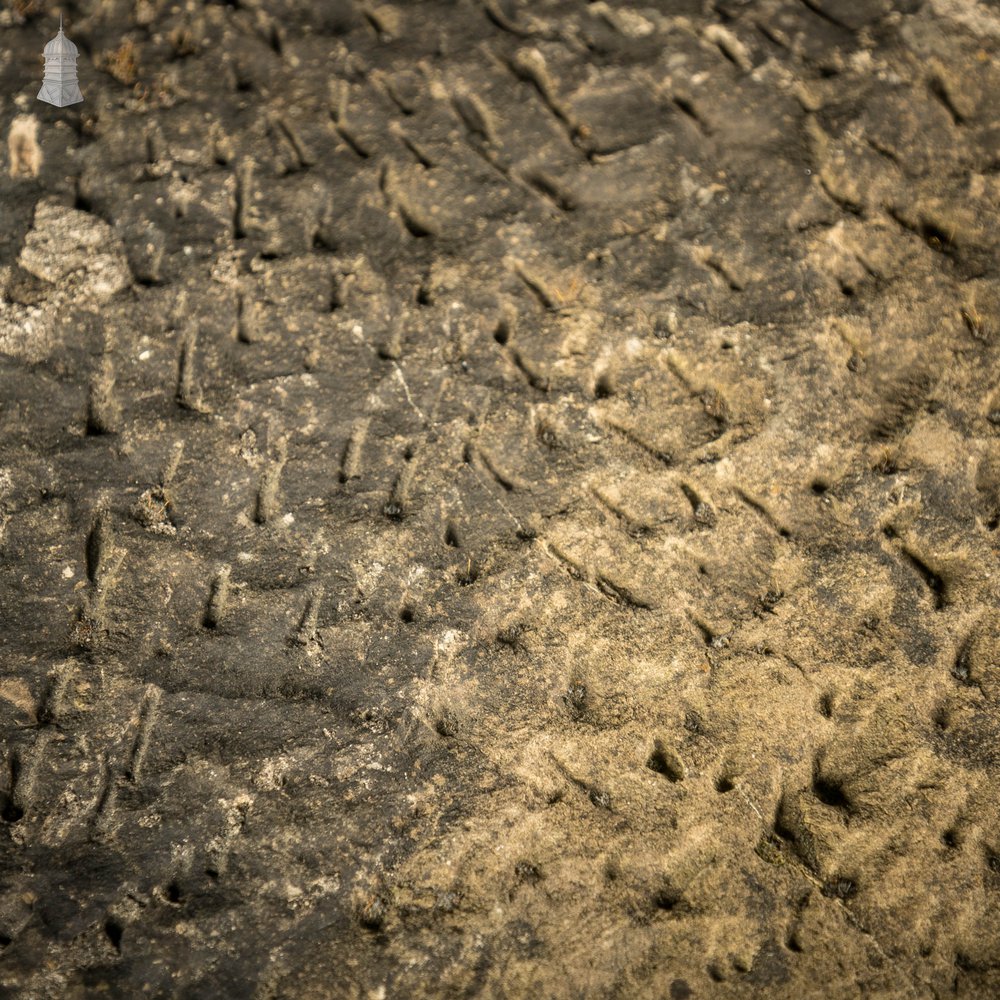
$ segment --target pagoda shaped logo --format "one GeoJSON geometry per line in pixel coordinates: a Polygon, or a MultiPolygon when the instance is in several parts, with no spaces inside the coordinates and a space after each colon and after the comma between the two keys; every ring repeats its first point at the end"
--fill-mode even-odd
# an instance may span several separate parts
{"type": "Polygon", "coordinates": [[[78,84],[76,64],[78,55],[77,46],[64,35],[61,15],[58,35],[44,46],[45,68],[42,87],[36,97],[40,100],[62,108],[84,100],[78,84]]]}

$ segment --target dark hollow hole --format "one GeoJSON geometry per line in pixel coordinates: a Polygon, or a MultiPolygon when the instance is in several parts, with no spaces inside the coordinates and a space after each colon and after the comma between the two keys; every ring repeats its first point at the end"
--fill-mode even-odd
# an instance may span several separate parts
{"type": "Polygon", "coordinates": [[[445,738],[449,738],[454,737],[457,733],[457,728],[453,719],[447,713],[435,722],[434,728],[439,735],[445,738]]]}
{"type": "Polygon", "coordinates": [[[797,840],[796,835],[788,820],[787,806],[783,797],[779,802],[775,812],[775,817],[773,827],[774,835],[778,840],[793,843],[797,840]]]}
{"type": "Polygon", "coordinates": [[[676,909],[681,902],[682,896],[678,890],[671,888],[664,888],[653,895],[653,903],[656,908],[666,912],[670,912],[676,909]]]}
{"type": "Polygon", "coordinates": [[[3,806],[0,812],[0,816],[5,822],[13,824],[18,822],[23,818],[24,814],[23,809],[15,805],[12,801],[8,800],[3,806]]]}
{"type": "Polygon", "coordinates": [[[656,747],[646,761],[646,767],[655,772],[664,776],[670,781],[675,783],[683,779],[683,774],[675,762],[671,760],[661,747],[656,747]]]}
{"type": "Polygon", "coordinates": [[[366,901],[358,914],[358,919],[361,925],[370,931],[378,931],[383,927],[387,913],[386,901],[379,896],[373,896],[366,901]]]}
{"type": "Polygon", "coordinates": [[[931,590],[936,610],[942,610],[948,602],[947,587],[945,580],[922,560],[912,552],[904,550],[904,555],[923,580],[927,587],[931,590]]]}
{"type": "Polygon", "coordinates": [[[717,792],[724,794],[734,789],[735,785],[732,779],[725,775],[721,775],[716,779],[715,786],[717,792]]]}
{"type": "Polygon", "coordinates": [[[845,809],[849,809],[851,804],[840,783],[818,776],[813,781],[813,792],[821,802],[829,806],[845,809]]]}
{"type": "Polygon", "coordinates": [[[123,928],[121,924],[112,918],[110,918],[105,922],[104,931],[108,939],[117,952],[121,952],[121,942],[123,934],[123,928]]]}
{"type": "Polygon", "coordinates": [[[951,236],[942,229],[931,222],[925,221],[920,225],[920,234],[925,241],[940,252],[946,252],[954,248],[954,244],[951,236]]]}
{"type": "Polygon", "coordinates": [[[399,612],[399,617],[402,622],[408,624],[412,623],[414,621],[415,615],[414,609],[409,605],[404,605],[399,612]]]}
{"type": "Polygon", "coordinates": [[[700,123],[700,118],[694,108],[693,104],[685,98],[678,96],[674,96],[673,100],[678,109],[687,116],[695,121],[700,123]]]}
{"type": "Polygon", "coordinates": [[[604,373],[597,378],[594,387],[594,394],[597,399],[604,399],[609,398],[614,395],[614,387],[609,373],[604,373]]]}

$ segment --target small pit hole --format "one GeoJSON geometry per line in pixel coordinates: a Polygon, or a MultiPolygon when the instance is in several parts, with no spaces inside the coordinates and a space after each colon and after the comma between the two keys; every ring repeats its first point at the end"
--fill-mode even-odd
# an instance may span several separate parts
{"type": "Polygon", "coordinates": [[[594,396],[598,399],[606,399],[612,397],[615,392],[613,382],[610,373],[604,371],[596,380],[594,386],[594,396]]]}
{"type": "Polygon", "coordinates": [[[117,952],[121,953],[121,943],[123,935],[123,926],[116,919],[110,918],[105,922],[104,928],[104,932],[111,944],[117,952]]]}
{"type": "Polygon", "coordinates": [[[24,811],[13,803],[13,801],[8,800],[3,806],[0,812],[0,817],[6,822],[12,824],[18,823],[24,817],[24,811]]]}
{"type": "Polygon", "coordinates": [[[683,780],[684,774],[683,765],[676,755],[661,745],[657,744],[650,755],[646,762],[646,767],[663,776],[673,783],[683,780]]]}
{"type": "Polygon", "coordinates": [[[850,801],[840,783],[817,775],[813,781],[813,791],[817,798],[824,804],[835,808],[850,809],[850,801]]]}
{"type": "Polygon", "coordinates": [[[672,912],[678,907],[682,900],[682,894],[677,890],[673,888],[667,887],[656,892],[653,897],[653,904],[659,910],[666,912],[672,912]]]}

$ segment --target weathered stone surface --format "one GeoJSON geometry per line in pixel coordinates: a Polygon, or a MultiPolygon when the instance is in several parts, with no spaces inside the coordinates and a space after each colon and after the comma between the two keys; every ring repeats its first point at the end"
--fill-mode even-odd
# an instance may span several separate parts
{"type": "MultiPolygon", "coordinates": [[[[0,173],[0,995],[30,1000],[102,996],[277,1000],[946,998],[1000,997],[1000,451],[997,58],[992,5],[966,0],[678,0],[657,4],[435,0],[413,3],[74,3],[85,104],[65,112],[39,105],[39,170],[0,173]]],[[[37,47],[52,33],[31,3],[2,12],[0,135],[37,92],[37,47]]]]}

